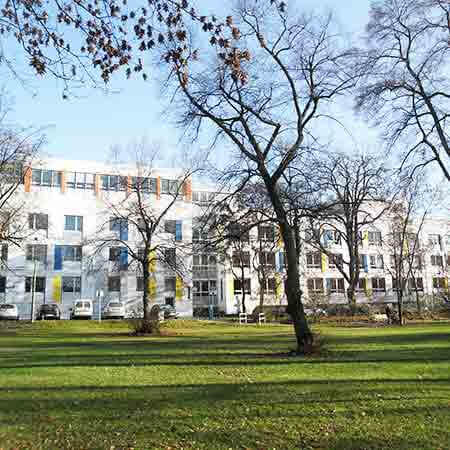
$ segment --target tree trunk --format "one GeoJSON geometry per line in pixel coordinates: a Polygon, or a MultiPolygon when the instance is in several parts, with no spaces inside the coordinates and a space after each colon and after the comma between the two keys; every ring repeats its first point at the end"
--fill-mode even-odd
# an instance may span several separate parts
{"type": "Polygon", "coordinates": [[[399,323],[401,325],[403,325],[403,289],[398,289],[397,294],[398,315],[399,323]]]}
{"type": "Polygon", "coordinates": [[[292,319],[296,336],[297,346],[296,352],[300,353],[309,353],[313,340],[313,336],[306,319],[301,298],[302,293],[300,288],[298,262],[293,231],[288,224],[285,223],[280,227],[283,238],[285,248],[287,263],[287,298],[288,306],[287,310],[292,319]]]}
{"type": "Polygon", "coordinates": [[[262,285],[262,282],[259,283],[260,287],[260,301],[261,313],[262,311],[263,313],[262,308],[264,304],[264,289],[262,285]]]}
{"type": "Polygon", "coordinates": [[[287,265],[287,281],[286,285],[287,289],[286,295],[288,304],[287,311],[291,317],[293,322],[296,338],[297,348],[296,353],[308,353],[311,351],[313,342],[313,335],[309,327],[305,314],[301,298],[302,293],[300,288],[299,271],[299,263],[295,238],[294,230],[288,220],[286,212],[280,196],[276,182],[274,183],[264,166],[260,164],[259,169],[265,184],[280,227],[280,231],[283,239],[285,249],[287,265]]]}
{"type": "Polygon", "coordinates": [[[352,315],[355,315],[356,309],[356,302],[355,291],[354,287],[350,286],[349,286],[347,290],[347,298],[350,309],[352,315]]]}
{"type": "Polygon", "coordinates": [[[246,308],[245,301],[246,297],[245,280],[245,269],[243,265],[243,263],[241,260],[241,275],[242,295],[241,301],[242,307],[242,312],[245,313],[246,313],[246,308]]]}
{"type": "Polygon", "coordinates": [[[149,323],[151,318],[150,316],[150,312],[149,289],[149,283],[150,275],[147,263],[143,263],[143,283],[144,287],[143,292],[143,314],[144,322],[145,322],[149,323]]]}
{"type": "Polygon", "coordinates": [[[420,299],[417,287],[415,287],[416,304],[418,313],[421,314],[421,308],[420,299]]]}

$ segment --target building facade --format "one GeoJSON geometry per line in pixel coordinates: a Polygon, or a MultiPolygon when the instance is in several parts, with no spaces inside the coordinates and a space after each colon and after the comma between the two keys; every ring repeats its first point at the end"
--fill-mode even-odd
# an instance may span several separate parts
{"type": "MultiPolygon", "coordinates": [[[[172,252],[182,259],[182,270],[178,271],[157,260],[152,264],[150,286],[144,286],[140,272],[127,255],[127,248],[138,250],[142,244],[134,223],[117,224],[116,213],[129,194],[120,182],[121,177],[129,179],[143,176],[138,169],[131,167],[116,167],[96,162],[49,159],[26,170],[24,182],[14,195],[21,206],[20,219],[24,225],[19,245],[2,242],[2,265],[0,277],[0,301],[17,303],[21,318],[30,318],[33,295],[37,306],[45,302],[59,303],[63,318],[68,318],[75,299],[94,299],[94,317],[98,316],[100,296],[104,305],[115,298],[123,301],[129,310],[139,307],[144,289],[148,289],[152,303],[172,303],[182,316],[205,314],[211,304],[217,310],[230,314],[242,311],[242,296],[245,291],[247,311],[251,312],[259,304],[286,304],[284,289],[285,270],[283,246],[275,227],[264,225],[251,230],[240,240],[239,247],[231,247],[221,254],[203,245],[211,236],[197,224],[203,207],[214,200],[215,193],[187,178],[182,178],[182,171],[174,169],[154,169],[145,178],[145,197],[155,211],[165,211],[157,238],[164,252],[172,252]],[[117,235],[124,244],[98,247],[96,242],[104,238],[103,234],[117,235]],[[181,195],[168,207],[173,198],[173,190],[181,184],[181,195]]],[[[390,268],[392,252],[384,242],[389,230],[389,222],[383,219],[379,223],[365,230],[361,245],[361,276],[357,296],[358,302],[395,301],[395,279],[390,268]]],[[[430,218],[424,224],[419,237],[423,249],[415,277],[418,290],[425,295],[447,290],[450,267],[450,218],[430,218]]],[[[345,303],[346,283],[336,267],[340,258],[346,258],[345,244],[330,231],[327,243],[336,255],[332,260],[306,243],[301,260],[301,286],[306,298],[321,296],[332,302],[345,303]]]]}

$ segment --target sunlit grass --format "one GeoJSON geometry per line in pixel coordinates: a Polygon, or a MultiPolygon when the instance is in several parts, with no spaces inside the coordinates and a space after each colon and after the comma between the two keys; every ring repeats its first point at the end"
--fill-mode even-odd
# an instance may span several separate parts
{"type": "Polygon", "coordinates": [[[394,327],[364,328],[319,327],[328,342],[328,352],[320,357],[294,358],[286,356],[287,349],[295,347],[291,327],[278,325],[242,326],[219,323],[180,321],[167,325],[161,337],[130,337],[125,322],[76,322],[63,321],[41,323],[15,328],[0,329],[0,449],[121,448],[149,449],[158,448],[222,448],[443,449],[450,448],[450,323],[394,327]]]}

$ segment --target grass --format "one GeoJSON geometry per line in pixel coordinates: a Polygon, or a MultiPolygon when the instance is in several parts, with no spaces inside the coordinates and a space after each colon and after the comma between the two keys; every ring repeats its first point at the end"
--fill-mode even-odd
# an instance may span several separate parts
{"type": "Polygon", "coordinates": [[[294,345],[291,327],[278,325],[240,327],[228,324],[179,321],[168,327],[169,336],[157,337],[128,337],[126,324],[60,321],[0,329],[0,449],[156,449],[274,448],[279,449],[450,449],[450,323],[370,328],[318,327],[329,343],[327,355],[319,357],[295,358],[281,355],[294,345]]]}

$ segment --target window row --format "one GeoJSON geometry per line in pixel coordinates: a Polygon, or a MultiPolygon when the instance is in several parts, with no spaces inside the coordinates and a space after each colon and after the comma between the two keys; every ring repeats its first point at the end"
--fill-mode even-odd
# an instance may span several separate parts
{"type": "MultiPolygon", "coordinates": [[[[25,293],[32,293],[33,291],[36,293],[45,293],[46,289],[46,277],[36,276],[37,277],[27,276],[25,278],[25,293]]],[[[81,277],[77,276],[63,276],[62,279],[62,291],[65,293],[81,293],[81,277]]],[[[6,289],[6,277],[0,277],[0,293],[5,293],[6,289]]]]}
{"type": "MultiPolygon", "coordinates": [[[[238,295],[242,294],[244,289],[246,294],[251,294],[251,278],[246,278],[243,280],[239,278],[233,279],[233,285],[234,295],[238,295]]],[[[276,278],[267,278],[263,280],[263,289],[264,293],[269,294],[273,294],[276,292],[277,282],[276,278]]]]}

